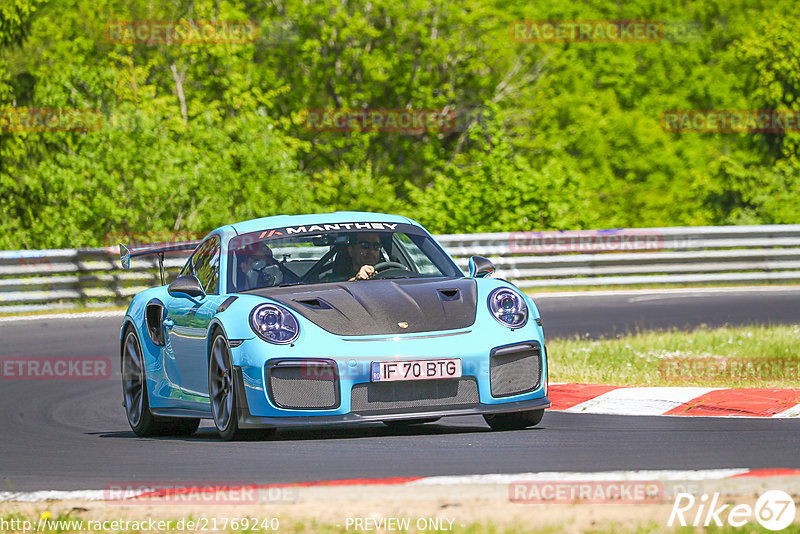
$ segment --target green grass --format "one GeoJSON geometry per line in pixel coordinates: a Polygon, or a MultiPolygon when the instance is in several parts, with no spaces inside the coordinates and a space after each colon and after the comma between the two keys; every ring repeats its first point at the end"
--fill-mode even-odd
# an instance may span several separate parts
{"type": "Polygon", "coordinates": [[[733,387],[768,387],[797,388],[800,365],[800,325],[783,326],[751,326],[745,327],[701,328],[688,332],[674,330],[643,332],[611,339],[589,340],[576,338],[568,339],[552,339],[547,342],[550,382],[597,383],[617,385],[710,386],[733,387]]]}

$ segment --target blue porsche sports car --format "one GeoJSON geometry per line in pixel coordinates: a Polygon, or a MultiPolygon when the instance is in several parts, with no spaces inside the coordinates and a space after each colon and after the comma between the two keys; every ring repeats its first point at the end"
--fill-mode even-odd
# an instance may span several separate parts
{"type": "Polygon", "coordinates": [[[123,266],[129,268],[131,258],[155,253],[161,262],[162,286],[140,292],[132,300],[121,327],[121,358],[124,404],[130,426],[137,435],[187,435],[197,430],[200,419],[212,419],[224,440],[267,434],[279,427],[377,421],[395,427],[434,421],[444,416],[481,414],[494,430],[514,430],[537,425],[548,407],[546,351],[539,313],[533,301],[507,281],[488,277],[495,269],[487,258],[471,257],[467,277],[424,227],[406,217],[358,212],[268,217],[220,227],[199,241],[130,248],[120,245],[123,266]],[[167,286],[164,279],[163,254],[190,248],[194,251],[177,278],[167,286]]]}

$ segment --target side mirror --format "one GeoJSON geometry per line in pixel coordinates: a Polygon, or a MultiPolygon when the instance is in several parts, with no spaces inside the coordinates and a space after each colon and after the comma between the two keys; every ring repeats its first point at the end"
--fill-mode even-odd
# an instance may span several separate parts
{"type": "Polygon", "coordinates": [[[172,296],[179,297],[183,297],[187,296],[192,297],[201,297],[205,296],[205,292],[200,284],[199,280],[194,275],[184,275],[180,276],[168,286],[168,293],[172,296]]]}
{"type": "Polygon", "coordinates": [[[483,278],[495,272],[496,268],[490,260],[481,256],[472,256],[469,261],[469,278],[483,278]]]}

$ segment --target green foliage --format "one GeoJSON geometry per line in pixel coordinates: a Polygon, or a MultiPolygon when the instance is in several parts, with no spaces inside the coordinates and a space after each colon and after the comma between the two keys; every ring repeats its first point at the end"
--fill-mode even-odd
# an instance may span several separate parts
{"type": "Polygon", "coordinates": [[[541,168],[533,168],[527,159],[516,153],[503,131],[502,122],[490,111],[480,124],[473,124],[468,131],[471,148],[457,157],[435,176],[432,186],[425,188],[412,188],[410,196],[420,219],[438,221],[438,231],[451,233],[519,230],[533,228],[572,227],[584,221],[580,213],[571,210],[580,204],[579,171],[570,160],[549,159],[541,168]]]}
{"type": "Polygon", "coordinates": [[[0,6],[0,107],[98,110],[104,119],[98,129],[86,132],[33,132],[0,129],[0,248],[39,248],[101,245],[108,232],[202,232],[227,222],[274,214],[354,209],[408,214],[436,232],[460,232],[798,222],[800,134],[667,133],[661,128],[661,114],[668,109],[797,109],[800,92],[800,46],[792,32],[800,20],[790,0],[702,0],[673,3],[596,1],[590,4],[562,1],[483,0],[445,1],[290,0],[262,3],[239,0],[125,0],[12,0],[0,6]],[[666,38],[654,43],[525,43],[509,38],[513,20],[567,20],[633,19],[665,21],[666,38]],[[107,26],[111,21],[194,20],[253,21],[260,28],[254,44],[122,44],[108,41],[107,26]],[[421,132],[313,131],[303,122],[308,109],[423,109],[452,111],[458,117],[454,130],[421,132]]]}
{"type": "Polygon", "coordinates": [[[0,6],[0,47],[7,47],[13,44],[18,44],[22,41],[29,26],[31,17],[37,6],[43,0],[8,0],[0,6]]]}

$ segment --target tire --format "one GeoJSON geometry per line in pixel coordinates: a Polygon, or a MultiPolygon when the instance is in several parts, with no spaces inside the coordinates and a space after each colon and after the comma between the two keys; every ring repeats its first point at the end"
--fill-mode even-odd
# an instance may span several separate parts
{"type": "Polygon", "coordinates": [[[484,418],[487,424],[495,431],[500,431],[519,430],[530,427],[535,426],[541,422],[544,414],[544,409],[519,412],[492,414],[484,414],[484,418]]]}
{"type": "Polygon", "coordinates": [[[440,416],[435,418],[422,418],[403,420],[391,420],[383,421],[383,424],[392,429],[403,429],[407,428],[411,426],[434,422],[440,420],[440,416]]]}
{"type": "Polygon", "coordinates": [[[129,425],[136,435],[142,437],[175,435],[186,436],[193,434],[199,426],[200,420],[193,418],[179,418],[154,416],[150,410],[143,356],[139,339],[134,329],[129,326],[126,330],[122,352],[122,359],[121,363],[124,406],[129,425]]]}
{"type": "Polygon", "coordinates": [[[238,425],[237,393],[232,372],[232,362],[228,343],[224,336],[216,330],[212,337],[209,365],[209,395],[211,411],[214,422],[220,437],[226,441],[255,440],[267,438],[275,434],[275,429],[240,429],[238,425]]]}

